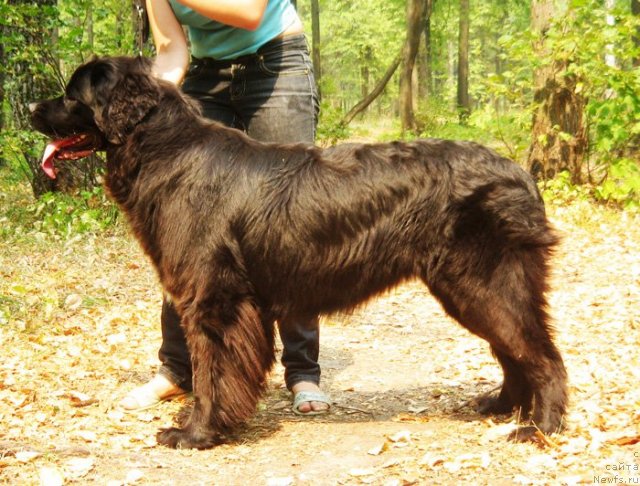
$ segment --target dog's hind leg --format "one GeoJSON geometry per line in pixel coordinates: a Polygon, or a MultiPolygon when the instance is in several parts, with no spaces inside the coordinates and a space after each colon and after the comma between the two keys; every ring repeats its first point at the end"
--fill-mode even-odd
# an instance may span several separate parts
{"type": "Polygon", "coordinates": [[[191,448],[204,449],[214,446],[221,439],[220,435],[231,430],[245,422],[255,413],[257,404],[266,387],[266,376],[274,361],[274,349],[273,322],[261,315],[255,304],[247,300],[241,300],[232,306],[230,320],[223,323],[219,318],[212,320],[210,309],[211,305],[193,307],[206,307],[210,312],[184,312],[183,323],[192,360],[194,405],[191,415],[183,428],[172,428],[161,430],[157,436],[158,443],[175,448],[191,448]]]}
{"type": "Polygon", "coordinates": [[[531,397],[533,396],[532,426],[518,429],[511,438],[526,440],[538,429],[545,433],[552,433],[560,430],[567,403],[566,373],[560,353],[553,342],[545,308],[544,285],[546,251],[542,249],[534,249],[506,252],[491,272],[477,271],[477,262],[468,261],[461,265],[442,266],[437,276],[424,279],[434,295],[438,298],[447,312],[466,328],[489,342],[505,373],[503,388],[496,400],[488,405],[488,411],[505,412],[509,407],[518,406],[525,412],[531,409],[531,397]]]}
{"type": "Polygon", "coordinates": [[[504,379],[500,393],[498,395],[482,397],[478,399],[478,411],[483,414],[502,414],[511,413],[515,407],[520,409],[521,417],[527,417],[531,411],[533,395],[532,390],[527,378],[519,364],[508,355],[496,349],[492,345],[492,352],[502,367],[504,379]]]}

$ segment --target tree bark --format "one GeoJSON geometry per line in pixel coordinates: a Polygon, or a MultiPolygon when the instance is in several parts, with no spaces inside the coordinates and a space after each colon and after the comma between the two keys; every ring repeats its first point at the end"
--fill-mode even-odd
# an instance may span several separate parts
{"type": "Polygon", "coordinates": [[[418,56],[418,69],[419,75],[418,92],[419,98],[425,99],[432,93],[433,89],[432,51],[431,40],[431,15],[433,7],[433,0],[426,0],[426,5],[423,11],[423,15],[422,26],[423,24],[422,38],[423,54],[418,56]]]}
{"type": "MultiPolygon", "coordinates": [[[[528,169],[536,179],[543,180],[551,179],[561,171],[568,170],[574,183],[582,183],[582,166],[587,147],[587,136],[584,118],[585,99],[576,91],[577,81],[575,76],[566,74],[569,60],[553,60],[538,69],[534,74],[535,102],[537,107],[533,117],[532,140],[528,157],[528,169]]],[[[543,60],[548,59],[549,53],[545,46],[545,34],[549,27],[555,11],[553,0],[534,0],[532,6],[532,30],[540,36],[536,46],[537,55],[543,60]]]]}
{"type": "Polygon", "coordinates": [[[319,0],[311,0],[312,33],[312,60],[314,71],[314,75],[316,82],[318,93],[318,97],[321,99],[322,94],[320,89],[321,85],[322,72],[321,67],[321,58],[320,54],[321,50],[320,23],[320,15],[319,0]]]}
{"type": "Polygon", "coordinates": [[[369,92],[370,80],[370,71],[369,67],[372,62],[372,50],[370,46],[366,46],[362,52],[360,61],[361,69],[360,68],[361,74],[360,78],[361,82],[361,95],[364,100],[369,92]]]}
{"type": "MultiPolygon", "coordinates": [[[[5,88],[5,66],[7,65],[5,57],[4,42],[0,42],[0,66],[3,66],[0,69],[0,133],[4,131],[5,127],[4,112],[5,88]]],[[[3,147],[0,147],[0,166],[3,166],[6,162],[6,156],[3,147]]],[[[4,37],[5,33],[5,29],[4,26],[0,26],[0,37],[4,37]]]]}
{"type": "Polygon", "coordinates": [[[137,55],[143,55],[144,47],[147,42],[149,37],[150,29],[145,0],[134,0],[132,3],[132,21],[134,36],[134,43],[133,47],[134,51],[137,55]]]}
{"type": "MultiPolygon", "coordinates": [[[[631,0],[631,6],[632,14],[637,17],[640,17],[640,0],[631,0]]],[[[636,47],[640,48],[640,27],[636,27],[636,32],[633,38],[636,47]]],[[[638,56],[633,58],[633,66],[636,67],[640,66],[640,56],[638,56]]]]}
{"type": "Polygon", "coordinates": [[[458,49],[457,89],[457,105],[459,112],[460,122],[465,123],[468,118],[471,111],[471,104],[469,94],[469,33],[470,15],[469,0],[460,0],[459,28],[458,49]]]}
{"type": "Polygon", "coordinates": [[[416,130],[416,123],[413,104],[413,99],[412,76],[419,45],[422,28],[421,20],[422,18],[422,12],[425,7],[425,0],[409,0],[407,6],[407,34],[403,52],[402,67],[400,79],[400,96],[399,94],[401,126],[403,132],[416,130]]]}

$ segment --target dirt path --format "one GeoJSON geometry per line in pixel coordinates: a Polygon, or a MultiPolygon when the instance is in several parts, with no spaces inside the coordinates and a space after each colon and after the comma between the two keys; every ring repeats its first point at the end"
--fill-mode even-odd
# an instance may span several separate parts
{"type": "Polygon", "coordinates": [[[190,401],[168,403],[149,411],[126,416],[113,409],[113,404],[132,386],[144,381],[155,371],[158,336],[159,293],[154,276],[135,245],[125,236],[85,238],[70,242],[34,242],[26,252],[24,244],[3,248],[0,257],[0,304],[11,311],[12,319],[0,319],[0,339],[5,353],[0,366],[0,481],[6,484],[140,484],[303,485],[370,484],[393,485],[424,484],[591,484],[606,481],[640,484],[640,220],[578,205],[552,211],[553,220],[566,237],[555,258],[551,307],[571,381],[571,409],[566,433],[543,445],[506,443],[504,437],[515,426],[511,418],[489,419],[478,416],[469,404],[476,395],[497,388],[502,376],[485,343],[450,322],[423,287],[410,282],[352,315],[326,318],[322,330],[323,387],[336,402],[332,415],[304,420],[290,413],[290,396],[282,386],[282,367],[273,370],[270,390],[254,420],[226,444],[209,451],[175,451],[155,446],[154,434],[159,427],[170,425],[175,414],[185,413],[190,401]]]}

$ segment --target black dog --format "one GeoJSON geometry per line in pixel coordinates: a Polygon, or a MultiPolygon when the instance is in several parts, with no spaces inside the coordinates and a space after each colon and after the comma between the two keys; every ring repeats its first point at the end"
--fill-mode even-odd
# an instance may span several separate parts
{"type": "Polygon", "coordinates": [[[547,262],[557,239],[546,220],[543,202],[531,177],[510,161],[477,144],[435,140],[368,145],[346,144],[324,150],[310,145],[264,144],[201,117],[198,107],[172,85],[153,78],[148,60],[139,58],[109,58],[90,61],[74,73],[63,97],[32,105],[34,128],[58,140],[48,146],[43,163],[44,170],[55,178],[54,159],[77,159],[96,149],[107,151],[106,187],[124,212],[181,316],[193,362],[195,406],[185,427],[162,430],[158,442],[174,447],[207,448],[251,416],[265,387],[265,377],[274,361],[274,321],[287,316],[307,316],[353,308],[375,295],[410,278],[420,278],[452,317],[467,329],[488,341],[503,370],[505,380],[499,396],[481,401],[484,413],[507,413],[519,406],[533,423],[516,431],[518,439],[530,437],[538,427],[545,434],[560,429],[567,404],[566,374],[561,355],[553,343],[546,310],[547,262]]]}

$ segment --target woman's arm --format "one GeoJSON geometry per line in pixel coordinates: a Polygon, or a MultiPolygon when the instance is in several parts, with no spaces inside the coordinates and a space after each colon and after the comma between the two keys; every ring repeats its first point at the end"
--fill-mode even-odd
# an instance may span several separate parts
{"type": "Polygon", "coordinates": [[[221,23],[232,26],[248,30],[254,30],[258,28],[263,18],[267,6],[268,0],[176,0],[181,4],[188,7],[204,16],[221,23]]]}
{"type": "Polygon", "coordinates": [[[157,53],[154,65],[154,73],[158,77],[176,84],[180,84],[186,72],[190,57],[186,38],[182,27],[175,16],[167,0],[146,0],[147,11],[157,53]]]}

